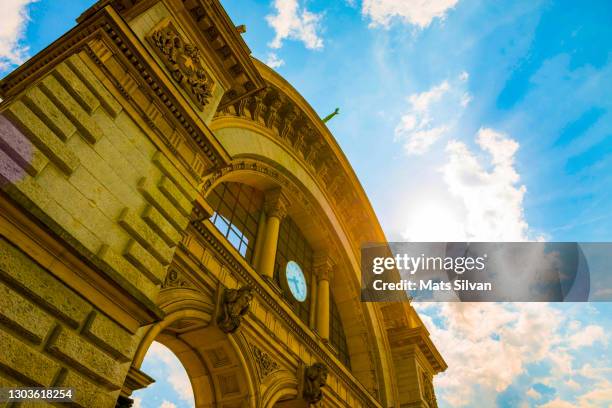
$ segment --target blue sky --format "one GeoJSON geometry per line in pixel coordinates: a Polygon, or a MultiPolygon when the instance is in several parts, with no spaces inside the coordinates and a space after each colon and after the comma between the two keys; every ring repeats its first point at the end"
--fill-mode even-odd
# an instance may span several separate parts
{"type": "MultiPolygon", "coordinates": [[[[339,107],[341,114],[328,123],[363,184],[390,240],[499,240],[612,241],[612,31],[612,6],[609,2],[432,0],[428,2],[381,0],[233,0],[222,2],[235,23],[248,26],[244,36],[255,56],[273,67],[300,91],[322,117],[339,107]]],[[[443,304],[418,306],[435,340],[452,367],[436,380],[441,407],[474,406],[476,396],[481,407],[612,407],[612,366],[609,340],[612,327],[610,304],[586,304],[491,304],[469,305],[443,304]]],[[[74,25],[74,20],[92,1],[73,2],[10,0],[0,5],[6,23],[0,30],[0,76],[74,25]]],[[[157,393],[168,400],[182,407],[185,403],[168,383],[157,393]]],[[[159,356],[150,364],[164,363],[159,356]]]]}

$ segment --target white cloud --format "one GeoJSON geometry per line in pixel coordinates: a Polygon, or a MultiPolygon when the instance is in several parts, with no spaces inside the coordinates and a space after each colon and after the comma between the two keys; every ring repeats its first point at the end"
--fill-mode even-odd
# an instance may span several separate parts
{"type": "Polygon", "coordinates": [[[298,0],[275,0],[274,3],[276,14],[266,16],[267,23],[275,30],[275,36],[269,46],[276,49],[281,48],[283,40],[288,39],[302,41],[307,49],[319,49],[323,47],[323,41],[319,34],[320,26],[321,14],[313,13],[309,11],[304,7],[300,7],[298,0]]]}
{"type": "Polygon", "coordinates": [[[408,98],[408,109],[402,116],[394,131],[394,141],[403,143],[404,151],[409,155],[422,155],[430,150],[434,143],[451,131],[460,116],[471,100],[471,96],[466,90],[466,82],[469,75],[465,70],[453,81],[445,80],[424,92],[411,94],[408,98]]]}
{"type": "Polygon", "coordinates": [[[468,93],[466,91],[461,97],[460,104],[463,108],[467,107],[472,100],[472,96],[468,93]]]}
{"type": "Polygon", "coordinates": [[[575,391],[581,388],[580,384],[575,381],[576,380],[570,379],[566,381],[565,381],[564,385],[569,389],[575,391]]]}
{"type": "Polygon", "coordinates": [[[393,19],[397,18],[403,22],[409,24],[414,25],[420,28],[426,28],[436,18],[443,19],[448,11],[456,5],[459,0],[411,0],[407,1],[389,0],[363,0],[362,10],[362,14],[371,19],[371,26],[379,26],[388,27],[393,19]]]}
{"type": "Polygon", "coordinates": [[[601,342],[603,344],[607,344],[607,337],[603,327],[595,325],[588,325],[588,326],[576,332],[570,339],[570,345],[574,348],[578,348],[592,345],[597,342],[601,342]]]}
{"type": "Polygon", "coordinates": [[[577,406],[583,408],[599,408],[612,406],[612,381],[604,380],[593,385],[590,390],[576,398],[576,402],[569,402],[563,399],[557,398],[545,404],[539,406],[539,408],[573,408],[577,406]]]}
{"type": "MultiPolygon", "coordinates": [[[[448,131],[448,127],[443,125],[440,126],[417,130],[413,127],[408,127],[396,128],[396,135],[402,135],[410,131],[410,136],[403,145],[408,154],[420,155],[426,153],[435,142],[448,131]]],[[[406,119],[411,120],[412,118],[403,117],[402,120],[402,125],[410,126],[406,119]]]]}
{"type": "Polygon", "coordinates": [[[142,399],[137,397],[135,398],[133,398],[133,403],[132,408],[142,408],[142,399]]]}
{"type": "Polygon", "coordinates": [[[587,363],[580,368],[577,372],[577,374],[586,378],[594,381],[592,382],[604,381],[606,377],[612,375],[612,367],[593,367],[591,364],[587,363]]]}
{"type": "Polygon", "coordinates": [[[541,398],[541,394],[536,390],[534,388],[530,388],[527,392],[526,395],[533,399],[537,399],[536,400],[541,398]]]}
{"type": "Polygon", "coordinates": [[[477,144],[487,154],[489,163],[484,166],[476,155],[462,142],[454,140],[447,144],[448,161],[442,168],[443,177],[450,193],[464,205],[465,240],[502,241],[528,241],[528,225],[525,219],[523,209],[523,200],[527,187],[518,184],[520,178],[514,167],[514,156],[519,147],[518,143],[506,135],[489,128],[481,128],[476,137],[477,144]]]}
{"type": "MultiPolygon", "coordinates": [[[[548,303],[456,303],[422,304],[414,303],[434,342],[442,353],[449,366],[448,370],[435,378],[436,391],[439,399],[451,407],[497,406],[497,398],[520,378],[527,376],[530,382],[525,389],[525,399],[520,403],[546,408],[564,408],[568,407],[595,408],[609,407],[612,402],[612,369],[607,361],[598,361],[596,367],[587,362],[578,369],[573,367],[581,358],[572,347],[574,331],[568,328],[573,325],[571,314],[567,308],[559,309],[548,303]],[[558,398],[539,404],[533,401],[545,401],[542,394],[532,387],[537,383],[542,383],[554,388],[559,396],[575,395],[569,398],[558,398]],[[529,370],[533,364],[550,366],[550,373],[544,378],[533,377],[529,370]],[[588,379],[588,384],[580,394],[582,387],[576,380],[583,381],[588,379]]],[[[572,306],[577,312],[582,310],[580,305],[572,306]]]]}
{"type": "MultiPolygon", "coordinates": [[[[544,360],[552,354],[565,354],[560,347],[563,340],[559,334],[564,322],[564,316],[547,304],[523,303],[515,304],[505,303],[440,303],[423,310],[419,304],[415,305],[430,333],[435,344],[441,351],[449,366],[448,370],[436,377],[436,389],[440,397],[453,407],[474,406],[477,397],[478,406],[495,406],[496,397],[515,381],[517,377],[524,373],[528,364],[544,360]],[[444,324],[436,325],[430,316],[434,315],[442,320],[444,324]]],[[[553,370],[561,370],[553,362],[553,370]]]]}
{"type": "Polygon", "coordinates": [[[265,62],[265,64],[274,69],[284,65],[284,60],[278,57],[276,53],[271,52],[267,54],[267,58],[265,62]]]}
{"type": "Polygon", "coordinates": [[[0,14],[2,17],[2,22],[0,25],[0,70],[4,70],[14,65],[21,64],[28,56],[28,46],[21,44],[25,31],[26,26],[29,20],[27,6],[36,0],[4,0],[0,2],[0,14]]]}
{"type": "Polygon", "coordinates": [[[166,400],[164,400],[160,406],[159,408],[176,408],[176,405],[173,403],[166,400]]]}
{"type": "Polygon", "coordinates": [[[189,378],[184,368],[178,359],[170,349],[158,342],[153,342],[147,353],[145,358],[149,360],[157,360],[165,365],[165,371],[167,374],[165,380],[169,382],[181,399],[192,405],[194,404],[194,396],[189,378]]]}
{"type": "Polygon", "coordinates": [[[400,122],[395,129],[395,141],[404,141],[404,147],[407,154],[422,154],[428,151],[431,145],[447,130],[446,126],[431,127],[430,107],[433,103],[439,101],[443,94],[447,92],[449,87],[446,81],[423,93],[412,94],[408,99],[411,106],[410,110],[402,116],[400,122]]]}
{"type": "Polygon", "coordinates": [[[555,399],[550,401],[544,404],[539,406],[539,408],[575,408],[575,405],[566,401],[564,401],[558,398],[555,399]]]}
{"type": "Polygon", "coordinates": [[[578,398],[579,406],[586,408],[594,408],[606,406],[606,404],[609,408],[612,404],[612,382],[605,380],[595,385],[595,387],[591,390],[582,395],[578,398]]]}

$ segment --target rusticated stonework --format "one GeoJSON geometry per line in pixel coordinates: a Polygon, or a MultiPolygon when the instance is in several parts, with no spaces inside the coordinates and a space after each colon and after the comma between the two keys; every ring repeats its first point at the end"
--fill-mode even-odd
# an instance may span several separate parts
{"type": "Polygon", "coordinates": [[[185,90],[197,107],[201,110],[209,103],[214,85],[215,84],[202,65],[200,58],[200,52],[198,47],[185,41],[180,35],[172,23],[170,22],[163,27],[157,29],[152,32],[148,39],[153,46],[157,54],[164,62],[174,80],[185,90]]]}
{"type": "Polygon", "coordinates": [[[279,364],[275,361],[265,352],[261,350],[256,346],[252,346],[253,351],[253,355],[257,364],[261,378],[263,378],[267,376],[273,372],[279,370],[280,368],[279,364]]]}

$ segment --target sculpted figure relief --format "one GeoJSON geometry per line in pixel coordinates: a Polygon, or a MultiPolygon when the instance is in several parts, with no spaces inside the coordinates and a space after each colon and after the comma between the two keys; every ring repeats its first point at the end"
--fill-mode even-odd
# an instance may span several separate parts
{"type": "Polygon", "coordinates": [[[183,41],[171,23],[166,26],[151,33],[150,40],[166,64],[174,79],[187,91],[191,98],[198,106],[201,110],[209,101],[209,99],[212,95],[213,82],[201,65],[200,52],[196,46],[183,41]]]}
{"type": "Polygon", "coordinates": [[[253,298],[252,289],[250,286],[245,286],[239,289],[227,289],[224,291],[217,320],[218,327],[225,333],[234,333],[238,328],[244,315],[248,312],[252,298],[253,298]]]}
{"type": "Polygon", "coordinates": [[[323,398],[322,388],[326,383],[328,372],[328,368],[321,363],[315,363],[305,369],[303,397],[309,404],[316,404],[323,398]]]}

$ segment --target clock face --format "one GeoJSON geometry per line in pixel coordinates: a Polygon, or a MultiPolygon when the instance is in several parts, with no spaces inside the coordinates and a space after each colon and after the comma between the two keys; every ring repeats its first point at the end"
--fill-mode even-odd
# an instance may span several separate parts
{"type": "Polygon", "coordinates": [[[297,301],[302,302],[306,300],[307,294],[307,286],[305,278],[303,273],[299,265],[294,261],[289,261],[286,266],[285,273],[288,287],[290,291],[293,296],[297,301]]]}

